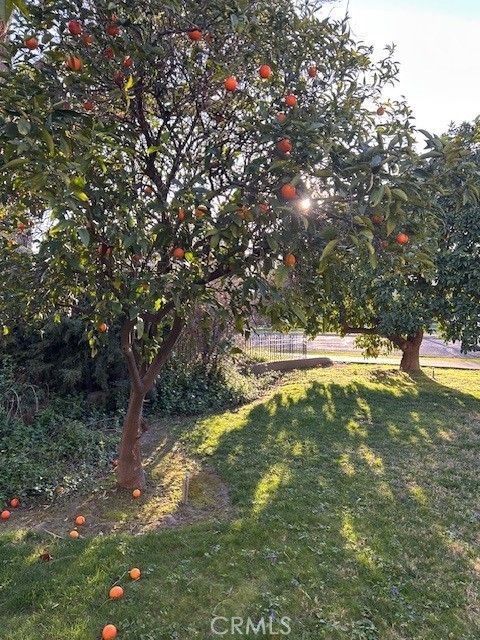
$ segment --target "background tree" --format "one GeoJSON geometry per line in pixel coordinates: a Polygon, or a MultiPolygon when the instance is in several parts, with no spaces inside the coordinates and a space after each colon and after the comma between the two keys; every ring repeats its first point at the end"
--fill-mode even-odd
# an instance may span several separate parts
{"type": "Polygon", "coordinates": [[[337,247],[363,249],[375,263],[375,250],[366,201],[379,200],[380,180],[389,177],[392,187],[388,194],[392,216],[399,224],[406,214],[401,205],[410,196],[409,185],[398,186],[398,164],[409,163],[413,144],[407,107],[402,103],[381,104],[381,91],[398,73],[390,50],[377,65],[371,58],[372,50],[351,40],[346,21],[319,20],[316,3],[288,1],[186,2],[117,2],[113,15],[111,2],[62,1],[28,5],[29,17],[19,16],[9,48],[10,67],[0,96],[0,193],[4,216],[1,222],[0,317],[5,332],[21,318],[37,326],[74,312],[83,314],[93,352],[114,321],[122,324],[121,340],[131,382],[130,400],[124,426],[118,469],[119,485],[130,488],[144,483],[138,437],[144,399],[175,346],[191,311],[200,303],[218,317],[233,317],[238,331],[243,331],[256,310],[279,328],[306,324],[314,308],[294,287],[286,286],[298,264],[320,265],[337,247]],[[33,235],[33,251],[17,251],[15,232],[33,235]],[[388,159],[376,152],[372,136],[388,146],[388,159]]]}

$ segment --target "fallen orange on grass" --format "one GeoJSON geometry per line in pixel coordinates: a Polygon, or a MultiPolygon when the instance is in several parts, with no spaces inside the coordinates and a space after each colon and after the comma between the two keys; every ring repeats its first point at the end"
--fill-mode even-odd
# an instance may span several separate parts
{"type": "Polygon", "coordinates": [[[9,519],[11,515],[10,511],[6,510],[5,510],[0,514],[0,518],[5,521],[9,519]]]}
{"type": "Polygon", "coordinates": [[[140,579],[141,575],[141,571],[137,568],[133,568],[129,571],[129,575],[132,580],[136,581],[140,579]]]}
{"type": "Polygon", "coordinates": [[[109,595],[110,599],[115,600],[121,599],[124,595],[124,591],[122,587],[118,586],[115,586],[110,589],[109,595]]]}
{"type": "Polygon", "coordinates": [[[70,538],[75,540],[79,538],[80,535],[78,531],[74,530],[72,530],[71,532],[70,530],[69,536],[70,538]]]}
{"type": "Polygon", "coordinates": [[[112,624],[108,624],[103,628],[102,633],[102,640],[115,640],[117,637],[118,632],[116,627],[112,624]]]}
{"type": "Polygon", "coordinates": [[[234,76],[230,76],[225,80],[224,85],[225,89],[230,92],[235,92],[238,86],[238,82],[234,76]]]}
{"type": "Polygon", "coordinates": [[[85,525],[86,521],[85,517],[82,515],[78,515],[75,520],[75,524],[78,526],[82,526],[85,525]]]}
{"type": "Polygon", "coordinates": [[[15,497],[10,500],[10,503],[9,503],[12,508],[18,508],[20,504],[20,500],[19,499],[15,497]]]}
{"type": "Polygon", "coordinates": [[[139,489],[134,489],[132,492],[132,496],[134,499],[138,499],[141,495],[141,490],[139,489]]]}

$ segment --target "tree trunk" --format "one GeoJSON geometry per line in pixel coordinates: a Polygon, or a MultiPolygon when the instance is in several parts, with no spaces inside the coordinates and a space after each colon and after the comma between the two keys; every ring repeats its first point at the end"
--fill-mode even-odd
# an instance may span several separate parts
{"type": "Polygon", "coordinates": [[[423,338],[423,331],[419,331],[413,336],[409,336],[405,342],[402,349],[403,353],[400,366],[400,370],[409,373],[418,372],[421,370],[420,363],[420,349],[423,338]]]}
{"type": "Polygon", "coordinates": [[[145,476],[142,464],[142,460],[140,444],[141,431],[141,422],[143,413],[144,393],[132,386],[127,413],[124,422],[117,469],[117,480],[120,487],[127,489],[143,488],[145,484],[145,476]]]}

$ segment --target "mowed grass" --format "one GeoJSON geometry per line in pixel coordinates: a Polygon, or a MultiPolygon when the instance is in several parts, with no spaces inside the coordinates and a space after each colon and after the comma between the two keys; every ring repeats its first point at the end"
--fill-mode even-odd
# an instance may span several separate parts
{"type": "Polygon", "coordinates": [[[143,535],[106,535],[73,541],[44,539],[23,532],[3,534],[0,549],[0,639],[5,640],[88,640],[98,638],[105,623],[117,624],[120,640],[176,640],[240,637],[229,632],[217,637],[210,630],[212,616],[291,618],[292,640],[340,639],[371,640],[477,640],[480,636],[479,460],[480,446],[480,372],[437,370],[434,380],[422,374],[414,379],[388,368],[353,365],[294,374],[263,400],[235,411],[175,425],[175,436],[190,454],[195,454],[228,485],[231,505],[227,517],[143,535]],[[124,600],[108,602],[108,590],[118,579],[127,588],[124,600]],[[144,577],[137,583],[128,583],[124,572],[133,566],[141,567],[144,577]],[[38,554],[47,547],[55,560],[40,564],[38,554]]]}

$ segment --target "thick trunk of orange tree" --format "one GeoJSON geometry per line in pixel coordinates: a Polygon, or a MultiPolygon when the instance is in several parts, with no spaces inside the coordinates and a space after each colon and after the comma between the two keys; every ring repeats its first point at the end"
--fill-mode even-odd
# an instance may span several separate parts
{"type": "Polygon", "coordinates": [[[419,331],[414,335],[409,337],[403,342],[401,347],[402,351],[402,357],[400,367],[401,371],[412,373],[417,372],[421,370],[420,361],[420,349],[423,338],[423,331],[419,331]]]}
{"type": "Polygon", "coordinates": [[[176,315],[171,327],[153,361],[148,365],[141,362],[134,349],[134,324],[130,321],[126,321],[122,329],[122,348],[128,367],[131,388],[128,407],[124,422],[120,447],[117,470],[117,480],[119,487],[127,489],[142,488],[145,483],[145,476],[143,468],[140,442],[144,402],[145,396],[154,386],[157,378],[173,349],[181,333],[183,326],[183,321],[176,315]]]}

